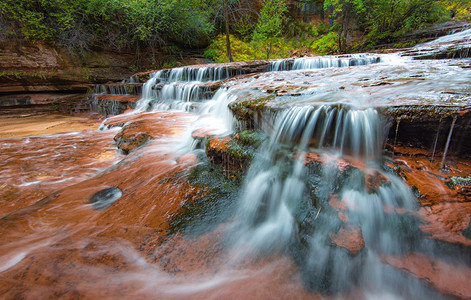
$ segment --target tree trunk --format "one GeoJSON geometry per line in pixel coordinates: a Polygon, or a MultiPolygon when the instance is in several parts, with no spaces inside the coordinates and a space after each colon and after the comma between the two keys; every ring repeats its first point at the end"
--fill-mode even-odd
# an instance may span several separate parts
{"type": "Polygon", "coordinates": [[[229,23],[229,19],[227,9],[229,8],[225,7],[227,8],[224,8],[225,29],[226,33],[226,48],[228,57],[230,62],[233,62],[233,59],[231,51],[230,38],[229,23]]]}
{"type": "Polygon", "coordinates": [[[350,16],[352,12],[352,6],[350,2],[346,2],[344,8],[342,12],[343,13],[341,23],[341,30],[339,34],[339,50],[340,54],[345,53],[347,49],[347,41],[350,22],[350,16]]]}

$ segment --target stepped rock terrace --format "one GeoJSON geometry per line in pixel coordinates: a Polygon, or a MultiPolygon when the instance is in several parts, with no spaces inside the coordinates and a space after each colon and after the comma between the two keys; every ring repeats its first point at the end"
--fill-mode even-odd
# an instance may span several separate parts
{"type": "Polygon", "coordinates": [[[34,297],[200,299],[216,298],[345,299],[470,299],[471,202],[471,71],[470,58],[425,60],[412,49],[398,54],[366,54],[195,66],[136,74],[129,81],[98,86],[87,105],[107,116],[98,131],[2,140],[0,194],[4,200],[0,218],[0,290],[8,298],[34,297]]]}

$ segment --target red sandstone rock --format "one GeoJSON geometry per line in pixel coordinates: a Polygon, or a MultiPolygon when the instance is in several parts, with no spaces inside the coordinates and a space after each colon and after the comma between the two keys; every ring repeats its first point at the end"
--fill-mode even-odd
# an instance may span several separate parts
{"type": "Polygon", "coordinates": [[[140,97],[139,96],[119,95],[103,94],[105,95],[97,95],[96,98],[101,101],[105,101],[106,100],[110,101],[125,102],[129,102],[134,103],[138,101],[140,97]]]}
{"type": "Polygon", "coordinates": [[[463,236],[461,232],[468,227],[471,219],[471,204],[466,193],[460,193],[460,186],[455,189],[450,189],[445,183],[448,177],[455,176],[462,176],[467,174],[471,174],[470,160],[462,158],[449,165],[449,170],[446,172],[440,169],[440,162],[431,163],[429,158],[421,156],[403,156],[396,157],[396,164],[400,169],[407,184],[411,186],[415,186],[422,195],[418,200],[422,206],[418,216],[422,219],[423,223],[420,227],[421,230],[429,234],[431,238],[437,239],[447,242],[460,244],[468,247],[471,246],[471,240],[463,236]]]}
{"type": "Polygon", "coordinates": [[[471,286],[468,281],[471,277],[471,268],[465,265],[461,265],[453,264],[421,254],[413,254],[406,256],[383,256],[383,261],[402,271],[421,279],[442,293],[448,295],[456,297],[460,299],[471,299],[471,286]]]}
{"type": "Polygon", "coordinates": [[[329,233],[329,237],[334,245],[344,248],[351,252],[354,255],[358,254],[365,246],[365,242],[362,233],[361,228],[355,228],[349,225],[345,225],[336,233],[329,233]]]}
{"type": "Polygon", "coordinates": [[[221,137],[219,138],[212,138],[210,141],[209,145],[210,149],[220,150],[222,151],[226,149],[229,145],[228,145],[232,140],[232,138],[228,137],[221,137]]]}

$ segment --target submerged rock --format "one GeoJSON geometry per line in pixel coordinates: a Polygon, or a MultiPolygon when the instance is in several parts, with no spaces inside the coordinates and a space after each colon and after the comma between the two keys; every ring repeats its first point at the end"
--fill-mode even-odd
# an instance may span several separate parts
{"type": "Polygon", "coordinates": [[[142,132],[138,132],[143,129],[139,127],[139,123],[135,122],[124,126],[120,132],[113,138],[116,142],[118,150],[119,149],[126,155],[145,145],[149,141],[155,139],[150,135],[142,132]]]}
{"type": "Polygon", "coordinates": [[[362,233],[361,228],[356,228],[349,226],[344,227],[346,228],[342,227],[337,233],[329,233],[329,236],[332,241],[332,243],[340,247],[347,249],[353,255],[357,254],[364,249],[365,245],[365,241],[364,241],[362,233]]]}
{"type": "Polygon", "coordinates": [[[115,201],[122,197],[123,194],[121,190],[115,187],[112,187],[105,189],[98,192],[94,194],[90,200],[90,203],[95,210],[104,210],[111,206],[115,201]]]}
{"type": "Polygon", "coordinates": [[[255,149],[261,145],[261,141],[263,138],[259,132],[247,131],[243,131],[229,137],[210,137],[207,139],[205,148],[207,157],[211,163],[222,167],[222,171],[227,175],[231,177],[237,177],[240,181],[242,175],[247,171],[255,154],[255,149]]]}

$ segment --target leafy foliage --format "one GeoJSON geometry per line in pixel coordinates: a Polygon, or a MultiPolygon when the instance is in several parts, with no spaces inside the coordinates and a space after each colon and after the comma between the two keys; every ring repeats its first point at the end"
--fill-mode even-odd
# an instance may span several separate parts
{"type": "Polygon", "coordinates": [[[339,35],[339,45],[341,52],[347,49],[342,49],[342,45],[346,40],[350,30],[354,29],[351,23],[358,23],[360,31],[367,33],[370,44],[389,42],[393,38],[420,28],[426,24],[430,24],[447,18],[448,16],[443,6],[436,1],[423,0],[325,0],[324,5],[326,10],[331,12],[330,16],[335,20],[333,28],[339,35]],[[353,20],[357,22],[350,22],[353,20]]]}
{"type": "Polygon", "coordinates": [[[298,1],[276,0],[85,0],[0,0],[0,39],[35,41],[39,40],[55,42],[69,49],[85,50],[96,47],[135,49],[137,57],[143,49],[149,47],[174,55],[181,53],[181,46],[204,46],[212,37],[212,43],[205,53],[206,57],[216,61],[241,60],[288,57],[295,55],[327,54],[363,49],[368,46],[391,42],[398,36],[450,17],[471,21],[471,2],[467,0],[306,0],[298,1]],[[298,10],[322,17],[320,23],[315,25],[292,19],[298,10]],[[353,32],[360,32],[366,35],[366,40],[352,42],[351,37],[353,32]]]}
{"type": "Polygon", "coordinates": [[[263,7],[260,13],[260,17],[253,34],[253,39],[255,43],[262,46],[265,50],[266,54],[266,58],[269,60],[273,45],[280,42],[278,39],[282,33],[282,24],[285,19],[285,15],[289,9],[285,0],[265,0],[263,7]]]}
{"type": "Polygon", "coordinates": [[[471,22],[471,2],[468,0],[438,0],[439,4],[450,12],[451,16],[459,20],[471,22]]]}
{"type": "Polygon", "coordinates": [[[313,51],[316,53],[325,55],[326,54],[330,54],[335,53],[335,52],[338,48],[338,34],[335,32],[328,32],[330,33],[324,35],[319,39],[315,41],[314,42],[312,46],[313,51]]]}
{"type": "MultiPolygon", "coordinates": [[[[266,48],[257,43],[250,41],[246,42],[238,38],[234,35],[230,35],[230,37],[232,48],[232,52],[234,61],[243,61],[265,59],[266,57],[266,48]]],[[[306,54],[313,55],[312,51],[309,47],[292,39],[290,40],[279,38],[271,44],[270,58],[287,58],[293,56],[296,49],[302,48],[306,50],[306,54]]],[[[227,56],[225,35],[218,35],[212,42],[209,48],[203,53],[206,58],[216,62],[226,62],[229,60],[227,56]]],[[[311,45],[312,41],[307,44],[311,45]]]]}
{"type": "Polygon", "coordinates": [[[208,34],[212,29],[205,3],[200,0],[189,0],[185,1],[171,0],[79,0],[72,1],[64,0],[1,0],[0,5],[0,23],[5,30],[3,38],[23,38],[31,41],[40,40],[54,41],[68,47],[83,49],[106,43],[112,47],[125,47],[138,45],[157,46],[176,40],[190,44],[208,34]]]}

